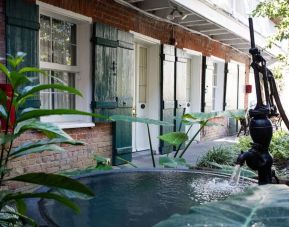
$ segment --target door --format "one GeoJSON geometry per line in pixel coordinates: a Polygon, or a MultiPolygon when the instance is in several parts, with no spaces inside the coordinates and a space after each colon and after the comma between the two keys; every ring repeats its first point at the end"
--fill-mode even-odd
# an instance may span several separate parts
{"type": "Polygon", "coordinates": [[[188,61],[187,56],[184,50],[180,49],[176,49],[176,73],[175,77],[176,85],[176,108],[175,112],[176,120],[176,131],[185,132],[186,132],[186,127],[185,125],[181,123],[182,115],[184,115],[187,109],[190,105],[189,101],[187,97],[188,88],[188,84],[190,79],[187,74],[187,67],[188,61]]]}
{"type": "MultiPolygon", "coordinates": [[[[171,45],[162,44],[161,55],[162,58],[161,63],[161,120],[175,124],[175,118],[174,120],[175,114],[175,47],[171,45]]],[[[161,154],[169,153],[173,150],[172,146],[160,140],[160,146],[159,150],[161,154]]],[[[176,128],[172,126],[170,127],[160,127],[160,131],[161,135],[169,132],[173,132],[176,128]]]]}
{"type": "MultiPolygon", "coordinates": [[[[149,49],[145,45],[137,44],[135,46],[135,90],[135,117],[141,117],[148,118],[150,111],[150,107],[148,97],[148,61],[149,61],[148,57],[148,53],[149,49]]],[[[147,134],[147,129],[145,124],[139,123],[135,123],[135,127],[134,144],[134,151],[141,151],[149,149],[149,142],[147,134]]]]}
{"type": "MultiPolygon", "coordinates": [[[[94,24],[92,41],[94,45],[93,46],[93,96],[92,105],[93,112],[103,114],[109,116],[116,114],[131,115],[132,110],[133,84],[132,80],[133,76],[133,48],[132,35],[128,33],[120,31],[112,27],[102,24],[94,24]]],[[[131,124],[126,122],[113,122],[113,154],[112,161],[114,165],[126,163],[117,158],[119,157],[128,161],[131,161],[131,155],[132,149],[131,140],[131,124]]],[[[95,121],[99,121],[97,118],[95,121]]]]}
{"type": "Polygon", "coordinates": [[[213,61],[209,58],[206,58],[205,83],[205,97],[204,112],[209,112],[213,111],[214,107],[214,99],[213,99],[215,94],[213,93],[214,77],[215,72],[214,69],[214,65],[213,61]]]}

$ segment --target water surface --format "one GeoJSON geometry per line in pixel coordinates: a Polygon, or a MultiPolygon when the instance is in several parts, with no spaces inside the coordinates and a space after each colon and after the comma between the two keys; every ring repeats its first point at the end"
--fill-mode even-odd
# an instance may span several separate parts
{"type": "Polygon", "coordinates": [[[80,180],[94,191],[96,195],[92,200],[83,200],[75,199],[74,201],[81,207],[81,214],[75,214],[69,209],[53,201],[45,201],[44,203],[47,214],[61,227],[145,227],[152,226],[176,213],[183,214],[187,214],[191,206],[215,200],[225,199],[228,195],[244,190],[249,184],[241,181],[239,185],[229,185],[230,179],[220,176],[201,173],[195,173],[171,171],[161,171],[157,172],[133,172],[113,173],[88,177],[80,180]]]}

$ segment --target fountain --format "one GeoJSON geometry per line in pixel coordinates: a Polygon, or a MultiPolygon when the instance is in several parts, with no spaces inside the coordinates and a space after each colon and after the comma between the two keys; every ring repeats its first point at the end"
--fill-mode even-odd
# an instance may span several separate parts
{"type": "Polygon", "coordinates": [[[281,115],[283,120],[289,130],[289,123],[286,115],[280,101],[275,82],[272,72],[266,67],[266,61],[262,56],[259,50],[255,46],[253,24],[252,18],[249,18],[249,24],[251,40],[251,47],[249,51],[252,56],[252,60],[251,66],[254,70],[254,74],[256,90],[257,103],[254,109],[249,109],[250,122],[249,129],[253,141],[252,148],[247,151],[240,154],[237,159],[237,164],[242,165],[246,162],[251,169],[258,171],[258,181],[260,185],[272,183],[272,178],[274,175],[271,168],[273,161],[272,157],[269,152],[269,147],[272,136],[273,130],[272,124],[269,117],[278,115],[277,111],[277,107],[281,115]],[[276,103],[276,107],[274,103],[276,103]]]}
{"type": "Polygon", "coordinates": [[[32,212],[31,216],[36,218],[38,214],[38,222],[42,226],[67,227],[90,226],[109,226],[132,226],[145,227],[154,225],[176,213],[183,214],[187,214],[192,206],[207,203],[211,201],[222,200],[233,194],[241,192],[253,184],[256,184],[252,180],[241,178],[238,185],[232,184],[228,175],[218,174],[211,172],[188,170],[162,169],[124,169],[94,173],[82,176],[79,180],[93,190],[96,195],[93,199],[85,200],[74,198],[71,199],[81,208],[80,214],[76,214],[68,208],[60,205],[56,201],[45,200],[35,203],[35,201],[27,206],[32,212]],[[35,214],[36,210],[40,213],[35,214]]]}

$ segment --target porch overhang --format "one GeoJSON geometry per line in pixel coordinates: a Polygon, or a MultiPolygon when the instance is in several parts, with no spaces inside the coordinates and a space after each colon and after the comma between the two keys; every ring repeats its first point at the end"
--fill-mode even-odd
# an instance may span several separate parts
{"type": "MultiPolygon", "coordinates": [[[[208,37],[209,38],[230,46],[235,49],[249,56],[250,42],[250,37],[248,25],[243,23],[216,6],[205,1],[195,0],[138,0],[114,0],[116,1],[139,10],[146,14],[180,26],[194,33],[197,33],[208,37]],[[168,15],[173,15],[173,10],[175,9],[174,19],[168,19],[168,15]]],[[[266,45],[266,37],[255,31],[255,42],[258,48],[263,51],[262,54],[269,62],[279,55],[285,53],[279,45],[272,45],[271,49],[265,49],[266,45]]]]}

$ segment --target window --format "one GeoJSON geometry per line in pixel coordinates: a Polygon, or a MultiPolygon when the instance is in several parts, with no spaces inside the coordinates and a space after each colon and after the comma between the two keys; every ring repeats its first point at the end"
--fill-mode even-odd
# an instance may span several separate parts
{"type": "MultiPolygon", "coordinates": [[[[90,64],[91,60],[91,48],[90,44],[92,19],[88,17],[60,8],[44,3],[38,2],[40,13],[39,52],[40,68],[46,71],[48,76],[44,76],[40,77],[40,83],[50,84],[61,83],[78,89],[83,95],[83,97],[76,96],[69,93],[58,90],[48,89],[40,93],[41,104],[41,108],[46,109],[76,109],[89,112],[91,111],[90,106],[92,93],[90,64]]],[[[63,128],[88,127],[93,126],[91,117],[87,116],[65,115],[42,117],[41,120],[56,123],[63,128]]]]}
{"type": "Polygon", "coordinates": [[[147,48],[143,47],[140,47],[139,50],[139,103],[146,103],[146,99],[147,81],[147,48]]]}
{"type": "MultiPolygon", "coordinates": [[[[52,63],[48,72],[49,77],[43,76],[40,79],[40,83],[47,83],[51,84],[56,83],[63,83],[69,86],[75,87],[75,79],[76,73],[75,69],[68,67],[71,66],[76,66],[77,62],[77,51],[76,32],[77,28],[76,24],[60,20],[43,15],[40,15],[40,61],[44,63],[52,63]],[[53,63],[58,65],[58,70],[55,70],[53,63]]],[[[64,108],[75,109],[75,96],[67,93],[68,92],[55,91],[51,89],[40,93],[41,103],[42,103],[41,108],[49,109],[64,108]]]]}
{"type": "Polygon", "coordinates": [[[217,80],[218,64],[216,63],[214,63],[213,75],[211,76],[213,76],[212,83],[212,111],[215,111],[216,110],[217,94],[217,80]]]}

